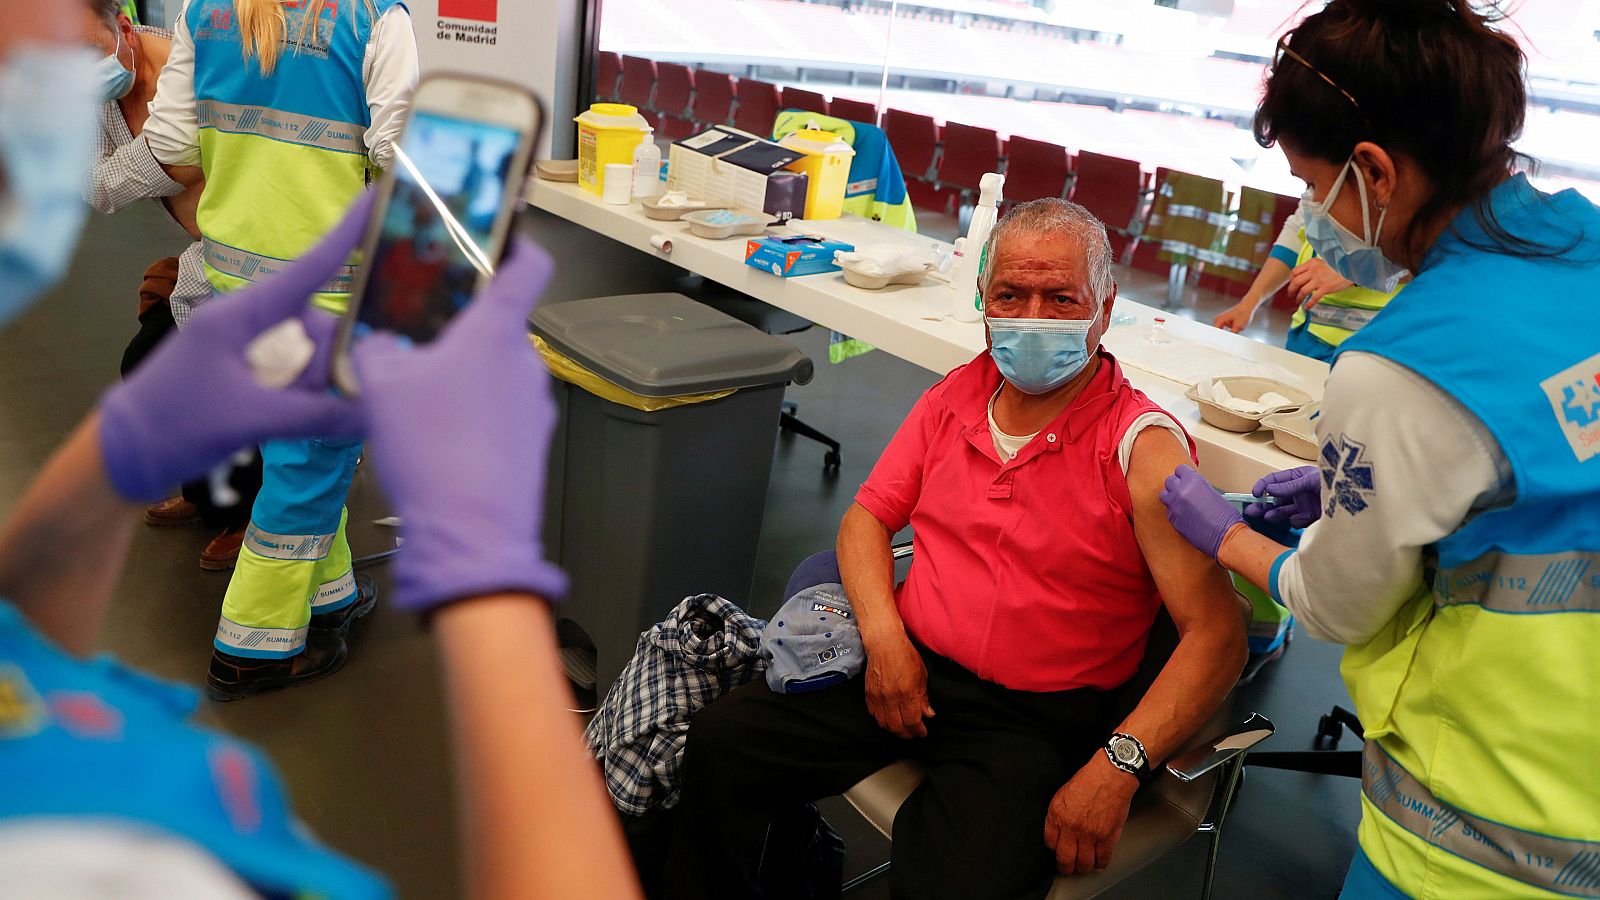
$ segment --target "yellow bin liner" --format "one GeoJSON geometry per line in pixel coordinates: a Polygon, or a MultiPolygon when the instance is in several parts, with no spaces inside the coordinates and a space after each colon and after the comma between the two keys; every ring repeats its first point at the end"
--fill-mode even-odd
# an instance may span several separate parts
{"type": "Polygon", "coordinates": [[[578,182],[585,189],[597,195],[603,194],[605,166],[609,164],[632,164],[634,149],[653,134],[651,127],[634,106],[616,103],[596,103],[573,120],[578,123],[578,157],[579,165],[578,182]]]}
{"type": "Polygon", "coordinates": [[[652,412],[721,399],[734,393],[735,389],[667,397],[649,397],[637,394],[600,376],[558,351],[537,335],[530,335],[530,339],[553,376],[575,385],[600,398],[641,411],[652,412]]]}
{"type": "Polygon", "coordinates": [[[834,132],[805,129],[789,134],[779,142],[784,147],[804,153],[803,157],[788,166],[789,170],[807,174],[808,188],[803,218],[810,220],[839,218],[842,212],[854,150],[834,132]]]}

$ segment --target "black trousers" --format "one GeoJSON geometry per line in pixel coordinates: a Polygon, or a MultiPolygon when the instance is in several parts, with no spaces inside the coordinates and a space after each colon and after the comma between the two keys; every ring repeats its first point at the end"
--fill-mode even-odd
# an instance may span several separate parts
{"type": "MultiPolygon", "coordinates": [[[[125,379],[177,328],[168,300],[174,288],[178,271],[178,258],[170,257],[155,262],[147,268],[141,286],[138,318],[139,330],[126,347],[120,363],[120,373],[125,379]]],[[[235,530],[244,528],[248,523],[251,510],[262,481],[262,462],[259,452],[253,452],[250,462],[230,467],[228,482],[241,499],[238,503],[227,507],[216,505],[207,479],[182,485],[182,496],[197,506],[203,523],[207,528],[235,530]]]]}
{"type": "Polygon", "coordinates": [[[923,650],[933,716],[925,739],[903,740],[880,728],[867,710],[863,677],[813,693],[786,695],[771,692],[762,679],[738,689],[700,711],[690,726],[683,762],[683,790],[666,864],[667,895],[675,900],[761,897],[755,879],[767,823],[775,811],[840,793],[894,760],[914,757],[927,772],[927,779],[908,799],[895,818],[890,878],[894,898],[1043,898],[1055,874],[1054,853],[1043,844],[1045,816],[1052,797],[1110,736],[1114,693],[1083,689],[1051,693],[1013,691],[983,680],[951,661],[923,650]]]}

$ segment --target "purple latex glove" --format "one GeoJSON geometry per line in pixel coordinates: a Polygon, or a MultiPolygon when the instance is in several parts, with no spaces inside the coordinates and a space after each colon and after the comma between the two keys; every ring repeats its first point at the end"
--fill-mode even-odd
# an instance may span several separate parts
{"type": "Polygon", "coordinates": [[[1248,504],[1243,513],[1250,518],[1259,517],[1274,525],[1280,526],[1285,523],[1296,529],[1305,528],[1321,516],[1321,472],[1317,466],[1303,466],[1291,469],[1273,472],[1259,480],[1254,486],[1252,493],[1258,497],[1269,495],[1278,499],[1278,505],[1248,504]]]}
{"type": "Polygon", "coordinates": [[[347,438],[359,434],[360,418],[357,405],[328,393],[327,360],[337,317],[309,306],[309,297],[337,271],[361,240],[372,199],[364,196],[321,242],[274,277],[215,300],[198,309],[189,324],[168,338],[129,378],[109,391],[100,403],[102,451],[110,481],[123,496],[136,502],[160,499],[176,484],[203,474],[242,448],[277,438],[314,437],[347,438]],[[259,334],[292,318],[298,318],[318,350],[297,380],[282,389],[259,385],[246,356],[246,348],[259,334]]]}
{"type": "Polygon", "coordinates": [[[1166,479],[1164,488],[1159,497],[1167,509],[1168,518],[1174,529],[1194,546],[1213,558],[1217,557],[1221,543],[1232,525],[1244,523],[1241,514],[1212,487],[1206,479],[1191,466],[1181,465],[1166,479]]]}
{"type": "Polygon", "coordinates": [[[529,240],[518,239],[492,282],[430,344],[408,347],[390,333],[364,338],[352,349],[373,466],[402,520],[406,544],[394,562],[395,603],[402,608],[425,613],[455,600],[505,591],[530,592],[555,601],[566,593],[565,573],[544,559],[541,532],[547,454],[557,419],[547,370],[528,340],[527,317],[554,270],[550,255],[529,240]]]}

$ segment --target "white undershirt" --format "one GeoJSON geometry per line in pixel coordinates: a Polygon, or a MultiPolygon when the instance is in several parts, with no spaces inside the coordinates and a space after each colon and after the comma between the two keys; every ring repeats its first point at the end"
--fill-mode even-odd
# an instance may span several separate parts
{"type": "MultiPolygon", "coordinates": [[[[1125,431],[1118,447],[1118,460],[1125,477],[1130,463],[1134,441],[1145,428],[1154,426],[1167,428],[1174,435],[1183,447],[1188,448],[1187,437],[1174,420],[1164,412],[1148,412],[1135,419],[1125,431]]],[[[990,433],[997,452],[1003,462],[1009,462],[1038,435],[1039,431],[1023,436],[1011,435],[1000,429],[994,416],[994,405],[1000,394],[999,388],[989,402],[987,411],[990,433]]]]}

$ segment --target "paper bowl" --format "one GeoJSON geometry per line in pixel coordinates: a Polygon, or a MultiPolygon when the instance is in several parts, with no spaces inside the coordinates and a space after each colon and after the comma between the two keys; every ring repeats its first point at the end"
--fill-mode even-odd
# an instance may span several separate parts
{"type": "Polygon", "coordinates": [[[659,196],[642,200],[641,205],[646,217],[654,220],[669,221],[677,220],[687,213],[702,211],[715,208],[709,206],[703,201],[690,199],[686,205],[680,206],[659,206],[659,196]]]}
{"type": "Polygon", "coordinates": [[[707,210],[689,211],[680,219],[689,225],[691,233],[704,238],[713,239],[724,239],[738,236],[763,235],[768,227],[776,218],[764,212],[734,209],[725,211],[741,216],[743,221],[719,224],[705,221],[708,215],[725,210],[707,210]]]}
{"type": "Polygon", "coordinates": [[[1320,410],[1320,402],[1311,402],[1296,410],[1269,414],[1262,417],[1261,425],[1272,430],[1274,443],[1281,449],[1290,454],[1306,460],[1316,460],[1319,456],[1319,448],[1316,438],[1312,416],[1320,410]]]}
{"type": "Polygon", "coordinates": [[[913,285],[920,284],[925,278],[932,265],[926,265],[919,269],[890,275],[861,273],[847,265],[840,264],[846,283],[856,287],[871,290],[879,290],[891,284],[904,284],[913,285]]]}
{"type": "Polygon", "coordinates": [[[1293,410],[1311,402],[1313,398],[1304,391],[1272,379],[1250,376],[1235,376],[1213,379],[1225,387],[1232,396],[1253,401],[1270,392],[1276,392],[1288,398],[1291,403],[1256,413],[1247,413],[1221,405],[1200,396],[1198,384],[1190,387],[1184,396],[1198,404],[1203,421],[1222,429],[1240,433],[1248,433],[1259,428],[1264,417],[1271,414],[1293,410]]]}

